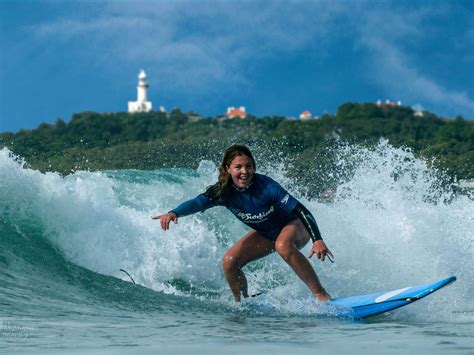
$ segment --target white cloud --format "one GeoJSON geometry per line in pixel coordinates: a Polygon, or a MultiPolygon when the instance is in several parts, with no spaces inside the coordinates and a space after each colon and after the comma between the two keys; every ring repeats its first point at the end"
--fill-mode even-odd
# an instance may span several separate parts
{"type": "Polygon", "coordinates": [[[116,31],[136,29],[143,30],[151,27],[151,23],[146,19],[135,17],[100,17],[95,19],[85,20],[69,19],[59,20],[58,22],[46,23],[38,25],[34,29],[38,35],[43,36],[71,37],[77,35],[93,34],[100,36],[106,33],[110,34],[116,31]]]}
{"type": "Polygon", "coordinates": [[[248,75],[248,68],[255,67],[269,58],[299,50],[304,50],[309,46],[322,47],[325,40],[333,35],[334,28],[330,25],[335,13],[340,11],[339,6],[328,3],[276,2],[230,2],[216,1],[194,2],[184,1],[170,2],[109,2],[100,12],[66,19],[42,24],[33,29],[40,39],[49,40],[87,42],[87,46],[101,49],[102,55],[96,59],[104,65],[136,65],[140,63],[159,75],[161,81],[165,81],[167,86],[182,90],[207,89],[228,83],[232,85],[251,85],[251,79],[248,75]]]}

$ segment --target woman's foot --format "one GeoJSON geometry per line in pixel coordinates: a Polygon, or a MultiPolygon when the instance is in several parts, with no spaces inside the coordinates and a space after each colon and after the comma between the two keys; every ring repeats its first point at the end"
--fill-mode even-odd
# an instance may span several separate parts
{"type": "Polygon", "coordinates": [[[318,301],[323,302],[327,302],[331,300],[331,298],[329,294],[324,290],[317,292],[313,295],[317,298],[318,301]]]}

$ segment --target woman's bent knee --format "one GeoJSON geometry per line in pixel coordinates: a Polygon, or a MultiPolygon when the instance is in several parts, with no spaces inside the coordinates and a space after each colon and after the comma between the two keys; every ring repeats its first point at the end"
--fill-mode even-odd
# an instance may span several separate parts
{"type": "Polygon", "coordinates": [[[230,271],[238,270],[239,269],[243,266],[240,261],[239,258],[229,253],[226,253],[223,258],[222,262],[223,264],[223,268],[225,272],[230,271]]]}
{"type": "Polygon", "coordinates": [[[294,250],[295,248],[291,242],[277,240],[275,244],[275,249],[280,256],[285,259],[287,259],[294,250]]]}

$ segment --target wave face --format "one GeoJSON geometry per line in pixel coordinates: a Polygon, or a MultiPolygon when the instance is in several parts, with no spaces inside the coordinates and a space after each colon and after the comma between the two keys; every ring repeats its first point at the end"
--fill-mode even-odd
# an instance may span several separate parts
{"type": "MultiPolygon", "coordinates": [[[[4,148],[0,153],[0,223],[1,228],[0,265],[4,271],[0,277],[5,286],[0,291],[0,301],[9,315],[38,307],[47,300],[55,307],[63,302],[62,312],[68,312],[70,305],[86,307],[91,311],[113,307],[127,307],[138,311],[158,309],[181,312],[184,304],[200,310],[211,304],[224,312],[233,304],[220,266],[224,252],[248,230],[226,210],[219,207],[195,215],[182,218],[165,233],[151,216],[163,213],[201,192],[217,178],[215,163],[203,160],[197,170],[167,169],[152,171],[127,170],[96,172],[80,172],[64,177],[56,173],[43,173],[28,168],[23,161],[4,148]],[[141,287],[131,287],[128,276],[121,272],[121,268],[127,270],[141,287]]],[[[382,141],[375,149],[352,147],[340,148],[340,169],[351,167],[350,177],[341,182],[330,203],[310,200],[299,194],[300,190],[280,165],[260,163],[260,172],[270,176],[281,183],[314,213],[326,242],[336,257],[336,264],[313,262],[322,282],[333,297],[393,289],[434,281],[452,274],[459,278],[455,284],[420,303],[397,311],[391,317],[450,322],[473,322],[473,259],[474,203],[466,196],[452,194],[443,184],[439,174],[407,150],[395,148],[382,141]]],[[[246,266],[250,292],[267,291],[259,300],[283,315],[314,314],[314,302],[305,286],[276,254],[246,266]]],[[[307,245],[302,252],[310,252],[307,245]]]]}

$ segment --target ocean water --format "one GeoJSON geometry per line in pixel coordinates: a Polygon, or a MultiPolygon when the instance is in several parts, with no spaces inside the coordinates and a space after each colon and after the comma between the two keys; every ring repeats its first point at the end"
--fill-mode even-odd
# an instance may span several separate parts
{"type": "Polygon", "coordinates": [[[439,174],[409,152],[382,142],[376,149],[350,148],[352,174],[339,185],[332,202],[305,199],[280,164],[260,164],[262,173],[272,176],[300,199],[315,215],[326,242],[335,255],[335,264],[311,260],[322,282],[333,297],[389,290],[434,281],[454,274],[458,279],[454,284],[416,303],[395,311],[365,320],[342,319],[325,315],[324,307],[313,300],[305,286],[277,255],[271,255],[245,267],[251,293],[264,291],[263,295],[235,304],[227,287],[221,267],[222,254],[248,230],[222,207],[180,219],[166,234],[150,216],[165,212],[201,192],[216,179],[217,173],[213,162],[202,161],[197,170],[167,169],[152,171],[127,170],[95,172],[80,172],[64,177],[56,173],[41,173],[32,169],[6,149],[0,150],[0,352],[89,353],[251,354],[418,353],[474,353],[474,244],[474,202],[467,196],[455,195],[441,184],[439,174]],[[120,268],[128,271],[135,281],[135,286],[120,268]]]}

